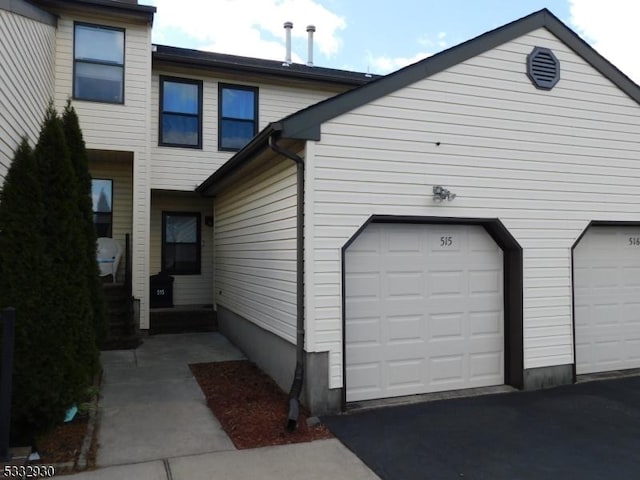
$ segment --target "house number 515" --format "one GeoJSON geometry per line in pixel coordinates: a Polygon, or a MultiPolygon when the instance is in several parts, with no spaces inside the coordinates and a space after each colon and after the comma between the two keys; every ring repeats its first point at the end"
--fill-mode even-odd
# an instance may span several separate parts
{"type": "Polygon", "coordinates": [[[453,241],[451,236],[444,236],[440,237],[440,246],[443,247],[448,247],[453,245],[453,241]]]}

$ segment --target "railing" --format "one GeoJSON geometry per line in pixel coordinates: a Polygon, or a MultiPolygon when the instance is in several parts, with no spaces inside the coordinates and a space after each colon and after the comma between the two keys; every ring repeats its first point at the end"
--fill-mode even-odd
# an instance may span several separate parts
{"type": "Polygon", "coordinates": [[[131,297],[132,295],[132,271],[131,252],[130,235],[128,232],[125,236],[125,266],[124,285],[128,296],[131,297]]]}
{"type": "Polygon", "coordinates": [[[15,331],[15,309],[10,307],[3,310],[0,319],[2,322],[2,361],[0,377],[0,461],[10,461],[9,443],[10,439],[10,429],[11,407],[12,383],[13,358],[15,331]]]}

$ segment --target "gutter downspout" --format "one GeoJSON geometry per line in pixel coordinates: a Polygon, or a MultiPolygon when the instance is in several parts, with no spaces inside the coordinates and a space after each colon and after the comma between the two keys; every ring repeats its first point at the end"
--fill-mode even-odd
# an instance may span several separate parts
{"type": "Polygon", "coordinates": [[[297,202],[296,223],[296,261],[297,273],[296,278],[297,304],[296,364],[294,376],[289,395],[289,411],[286,429],[293,432],[297,427],[299,412],[299,400],[303,385],[305,367],[304,363],[304,341],[305,337],[304,318],[304,191],[305,165],[303,159],[298,155],[282,147],[276,143],[275,133],[269,137],[269,147],[275,152],[295,162],[297,167],[297,202]]]}

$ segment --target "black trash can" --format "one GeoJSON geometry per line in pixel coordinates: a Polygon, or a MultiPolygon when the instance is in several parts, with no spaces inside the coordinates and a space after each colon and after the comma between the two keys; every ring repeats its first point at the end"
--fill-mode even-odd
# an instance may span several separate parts
{"type": "Polygon", "coordinates": [[[173,287],[174,277],[168,275],[161,273],[150,276],[150,307],[154,308],[173,307],[173,287]]]}

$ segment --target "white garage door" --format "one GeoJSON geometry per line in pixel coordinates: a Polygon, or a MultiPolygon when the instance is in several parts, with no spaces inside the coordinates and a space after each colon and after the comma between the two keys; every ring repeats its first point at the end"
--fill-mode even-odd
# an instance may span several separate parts
{"type": "Polygon", "coordinates": [[[574,250],[574,294],[576,361],[576,374],[582,374],[633,368],[640,368],[640,227],[590,227],[574,250]]]}
{"type": "Polygon", "coordinates": [[[501,250],[481,226],[385,224],[372,224],[368,226],[347,250],[345,257],[346,375],[347,401],[353,401],[503,384],[504,376],[503,263],[501,250]]]}

